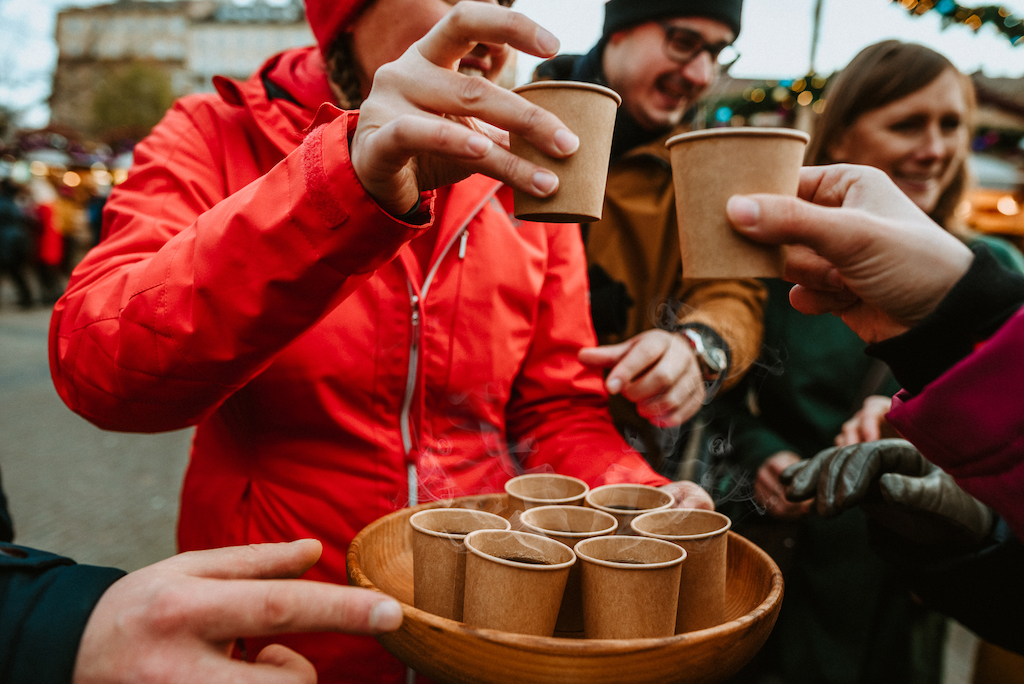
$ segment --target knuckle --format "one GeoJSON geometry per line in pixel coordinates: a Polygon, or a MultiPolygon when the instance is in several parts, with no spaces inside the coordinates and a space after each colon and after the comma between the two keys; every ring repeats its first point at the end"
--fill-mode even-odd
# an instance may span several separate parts
{"type": "Polygon", "coordinates": [[[404,79],[404,73],[397,63],[391,62],[379,66],[373,77],[373,85],[386,89],[395,86],[404,79]]]}
{"type": "Polygon", "coordinates": [[[294,616],[292,603],[278,593],[269,590],[265,590],[262,603],[262,616],[265,625],[276,632],[286,630],[293,620],[294,616]]]}
{"type": "Polygon", "coordinates": [[[520,120],[524,129],[528,130],[536,128],[542,125],[549,114],[537,105],[529,104],[521,114],[520,120]]]}
{"type": "Polygon", "coordinates": [[[462,105],[468,109],[475,109],[486,96],[489,90],[494,85],[481,76],[466,76],[461,79],[459,95],[459,99],[462,105]]]}
{"type": "Polygon", "coordinates": [[[448,13],[445,18],[448,22],[451,28],[460,36],[466,35],[471,26],[471,18],[472,13],[475,8],[469,6],[476,3],[456,3],[448,13]]]}
{"type": "Polygon", "coordinates": [[[522,162],[517,156],[510,154],[503,156],[502,160],[499,164],[500,170],[506,178],[513,179],[518,178],[522,176],[523,185],[530,185],[527,172],[524,171],[522,162]]]}
{"type": "Polygon", "coordinates": [[[189,590],[172,586],[165,586],[158,589],[147,605],[144,614],[150,630],[163,634],[176,632],[188,622],[189,618],[186,606],[192,605],[192,597],[189,590]]]}

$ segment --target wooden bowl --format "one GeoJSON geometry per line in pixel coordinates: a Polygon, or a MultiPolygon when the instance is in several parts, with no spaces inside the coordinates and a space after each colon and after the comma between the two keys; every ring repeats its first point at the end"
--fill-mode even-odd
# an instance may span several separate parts
{"type": "MultiPolygon", "coordinates": [[[[597,640],[531,636],[475,628],[416,609],[413,604],[413,567],[409,516],[418,511],[442,505],[434,502],[395,512],[373,522],[359,533],[348,550],[347,565],[350,585],[380,590],[403,603],[404,621],[399,631],[376,636],[386,649],[417,672],[438,682],[454,684],[502,684],[512,682],[527,684],[611,684],[720,683],[743,667],[764,644],[777,618],[783,593],[782,573],[767,554],[751,542],[733,532],[728,532],[727,621],[715,627],[662,639],[597,640]]],[[[504,514],[507,509],[507,494],[494,494],[457,499],[450,505],[504,514]]]]}

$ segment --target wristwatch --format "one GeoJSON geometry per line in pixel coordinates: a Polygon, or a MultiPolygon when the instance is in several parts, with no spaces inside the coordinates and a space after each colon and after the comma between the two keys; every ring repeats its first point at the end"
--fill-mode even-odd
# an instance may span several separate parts
{"type": "Polygon", "coordinates": [[[729,367],[731,359],[727,346],[718,334],[708,327],[701,324],[684,324],[678,328],[678,332],[687,340],[695,354],[704,380],[712,385],[717,385],[723,380],[729,367]]]}

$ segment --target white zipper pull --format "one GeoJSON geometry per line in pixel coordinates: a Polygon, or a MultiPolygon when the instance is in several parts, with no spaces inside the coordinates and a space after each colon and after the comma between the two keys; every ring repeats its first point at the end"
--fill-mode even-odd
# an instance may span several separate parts
{"type": "Polygon", "coordinates": [[[468,238],[468,229],[462,234],[458,256],[460,260],[465,258],[466,249],[468,238]]]}

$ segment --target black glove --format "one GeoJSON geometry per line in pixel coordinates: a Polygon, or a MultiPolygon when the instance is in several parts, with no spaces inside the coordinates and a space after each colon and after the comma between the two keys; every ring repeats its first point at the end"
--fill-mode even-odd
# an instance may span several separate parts
{"type": "Polygon", "coordinates": [[[816,497],[815,509],[822,517],[834,517],[858,504],[870,518],[893,533],[923,546],[944,550],[957,551],[974,547],[987,537],[993,526],[995,518],[991,510],[962,490],[949,475],[927,460],[909,442],[899,439],[888,439],[823,450],[811,459],[792,465],[781,474],[780,479],[786,486],[786,496],[793,502],[816,497]]]}

